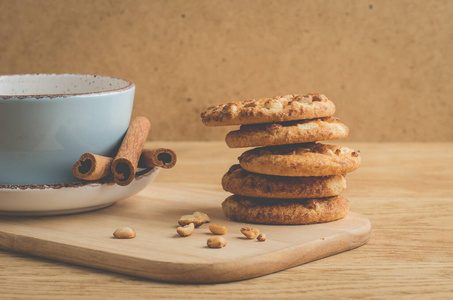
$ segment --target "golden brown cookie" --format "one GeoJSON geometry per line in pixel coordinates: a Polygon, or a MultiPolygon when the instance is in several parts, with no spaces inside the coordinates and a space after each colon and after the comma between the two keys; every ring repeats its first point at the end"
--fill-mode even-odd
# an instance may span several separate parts
{"type": "Polygon", "coordinates": [[[306,120],[299,120],[280,123],[255,124],[249,125],[242,125],[239,130],[229,132],[225,139],[227,145],[231,148],[282,145],[303,143],[343,138],[347,136],[349,132],[348,127],[340,122],[339,118],[331,117],[306,120]]]}
{"type": "Polygon", "coordinates": [[[342,175],[336,175],[316,177],[289,177],[266,175],[251,173],[243,169],[237,164],[232,166],[222,179],[222,185],[224,190],[238,195],[262,198],[289,198],[293,199],[302,198],[319,198],[335,196],[340,194],[346,187],[346,178],[342,175]]]}
{"type": "Polygon", "coordinates": [[[306,144],[301,144],[277,146],[264,147],[252,149],[245,152],[239,157],[241,167],[250,172],[269,175],[286,176],[316,176],[339,175],[348,173],[358,168],[361,162],[360,152],[346,147],[317,143],[308,143],[306,144]]]}
{"type": "Polygon", "coordinates": [[[202,122],[208,126],[216,126],[239,125],[278,122],[282,122],[294,120],[311,119],[329,116],[333,115],[335,111],[335,104],[324,95],[312,93],[305,95],[293,95],[279,96],[272,98],[264,98],[234,102],[209,107],[206,111],[201,114],[202,122]]]}
{"type": "Polygon", "coordinates": [[[223,210],[227,217],[233,220],[250,223],[269,224],[309,224],[327,222],[337,220],[345,217],[349,209],[349,204],[348,200],[341,196],[336,196],[327,198],[307,199],[270,199],[254,198],[234,195],[227,198],[222,204],[223,210]]]}

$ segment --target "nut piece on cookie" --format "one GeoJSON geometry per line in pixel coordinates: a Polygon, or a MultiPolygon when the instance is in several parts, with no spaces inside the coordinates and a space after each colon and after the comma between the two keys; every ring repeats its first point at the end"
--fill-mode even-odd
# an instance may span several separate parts
{"type": "Polygon", "coordinates": [[[274,99],[270,99],[264,103],[264,108],[271,110],[272,109],[276,110],[280,110],[283,109],[283,106],[281,101],[274,99]]]}
{"type": "Polygon", "coordinates": [[[191,223],[182,227],[178,227],[177,229],[177,233],[181,236],[185,237],[191,235],[194,231],[195,226],[194,223],[191,223]]]}
{"type": "Polygon", "coordinates": [[[214,236],[216,237],[212,237],[207,240],[207,246],[210,248],[222,248],[226,246],[226,239],[220,236],[214,236]]]}
{"type": "Polygon", "coordinates": [[[178,222],[180,226],[185,226],[191,223],[193,223],[195,227],[196,228],[200,226],[205,223],[210,222],[210,219],[208,215],[204,213],[199,212],[195,212],[191,215],[185,215],[181,216],[178,222]]]}
{"type": "Polygon", "coordinates": [[[129,227],[125,227],[116,229],[113,235],[114,237],[118,239],[127,239],[134,238],[136,235],[135,230],[129,227]]]}
{"type": "Polygon", "coordinates": [[[228,228],[225,226],[213,224],[210,224],[209,226],[209,230],[214,234],[219,235],[223,235],[227,233],[228,232],[228,228]]]}
{"type": "Polygon", "coordinates": [[[294,102],[302,103],[305,104],[309,104],[313,102],[313,99],[310,97],[299,95],[298,96],[294,98],[294,102]]]}
{"type": "Polygon", "coordinates": [[[241,233],[242,233],[249,239],[253,239],[257,238],[259,234],[259,230],[255,228],[249,227],[244,227],[242,228],[241,229],[241,233]]]}

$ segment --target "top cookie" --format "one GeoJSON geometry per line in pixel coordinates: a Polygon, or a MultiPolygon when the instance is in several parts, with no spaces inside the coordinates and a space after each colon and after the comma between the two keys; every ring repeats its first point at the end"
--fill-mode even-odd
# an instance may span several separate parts
{"type": "Polygon", "coordinates": [[[249,150],[245,152],[239,157],[239,161],[242,168],[250,172],[269,175],[286,176],[316,176],[339,175],[351,172],[358,168],[361,162],[360,152],[343,146],[332,145],[317,143],[262,147],[249,150]]]}
{"type": "Polygon", "coordinates": [[[335,104],[322,94],[311,93],[306,95],[293,95],[279,96],[272,98],[264,98],[234,102],[209,107],[206,111],[201,114],[202,122],[208,126],[217,126],[240,125],[290,121],[295,120],[311,119],[330,116],[334,114],[335,110],[335,104]]]}

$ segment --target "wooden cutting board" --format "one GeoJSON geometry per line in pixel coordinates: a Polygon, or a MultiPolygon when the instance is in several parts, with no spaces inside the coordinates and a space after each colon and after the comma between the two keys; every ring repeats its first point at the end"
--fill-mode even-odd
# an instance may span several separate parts
{"type": "Polygon", "coordinates": [[[49,217],[0,217],[0,248],[85,266],[136,276],[171,282],[200,283],[225,282],[250,278],[275,272],[355,248],[365,244],[370,237],[371,227],[369,220],[360,214],[351,212],[342,220],[323,224],[288,226],[252,225],[267,235],[267,241],[263,242],[245,239],[239,229],[246,224],[231,221],[224,216],[220,205],[228,193],[181,187],[162,183],[150,185],[142,192],[107,208],[93,212],[73,215],[49,217]],[[225,235],[227,246],[221,249],[211,249],[206,246],[207,239],[212,236],[206,224],[200,227],[189,237],[181,237],[175,232],[180,215],[189,214],[195,211],[206,212],[211,218],[211,222],[228,226],[229,232],[225,235]],[[113,239],[112,234],[115,229],[124,226],[132,226],[137,234],[136,238],[127,240],[113,239]]]}

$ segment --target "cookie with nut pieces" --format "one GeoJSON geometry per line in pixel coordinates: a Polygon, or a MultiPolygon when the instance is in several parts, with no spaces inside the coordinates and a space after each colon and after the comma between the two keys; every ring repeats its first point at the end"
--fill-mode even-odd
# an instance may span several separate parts
{"type": "Polygon", "coordinates": [[[342,123],[338,118],[332,117],[325,117],[316,119],[304,120],[300,120],[278,123],[257,124],[247,125],[242,125],[239,130],[232,131],[227,134],[225,141],[230,148],[235,148],[279,145],[294,144],[344,138],[348,135],[349,131],[348,127],[342,123]]]}
{"type": "Polygon", "coordinates": [[[231,167],[222,179],[222,185],[225,191],[244,196],[264,198],[290,198],[294,199],[301,198],[317,198],[328,197],[338,195],[346,188],[346,178],[342,175],[319,176],[313,177],[290,177],[266,175],[249,172],[243,169],[240,165],[236,164],[231,167]]]}
{"type": "Polygon", "coordinates": [[[360,165],[361,161],[360,152],[347,147],[341,146],[318,143],[307,143],[300,144],[254,148],[245,152],[239,157],[239,161],[242,168],[250,172],[269,175],[286,176],[317,176],[340,175],[355,171],[360,165]]]}
{"type": "Polygon", "coordinates": [[[322,94],[311,93],[304,95],[293,95],[279,96],[271,98],[264,98],[234,102],[209,107],[201,114],[202,122],[208,126],[221,126],[281,122],[296,120],[309,119],[331,116],[335,113],[335,104],[322,94]]]}
{"type": "Polygon", "coordinates": [[[233,220],[250,223],[284,225],[298,225],[328,222],[340,219],[345,217],[349,210],[349,204],[348,200],[341,196],[337,196],[325,198],[301,199],[267,199],[246,197],[237,195],[232,195],[225,200],[222,204],[223,211],[227,217],[233,220]]]}

